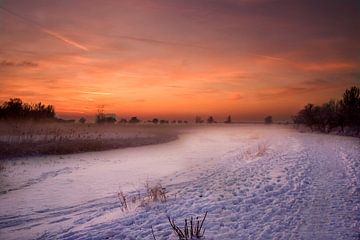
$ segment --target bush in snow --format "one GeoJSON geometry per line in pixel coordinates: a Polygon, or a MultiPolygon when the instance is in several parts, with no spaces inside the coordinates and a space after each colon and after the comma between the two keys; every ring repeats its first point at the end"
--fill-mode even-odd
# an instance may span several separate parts
{"type": "Polygon", "coordinates": [[[180,240],[181,240],[204,239],[205,229],[203,225],[207,215],[207,211],[201,221],[197,216],[195,220],[191,217],[189,222],[188,219],[185,219],[185,223],[183,229],[181,229],[177,224],[176,226],[175,220],[168,216],[168,220],[174,232],[180,240]]]}

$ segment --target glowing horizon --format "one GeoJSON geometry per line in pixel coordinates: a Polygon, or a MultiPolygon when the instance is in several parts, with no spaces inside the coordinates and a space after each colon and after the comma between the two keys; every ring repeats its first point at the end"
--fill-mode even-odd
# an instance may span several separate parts
{"type": "Polygon", "coordinates": [[[26,102],[41,102],[54,105],[58,116],[89,116],[95,114],[99,105],[103,105],[106,112],[116,113],[119,117],[135,115],[141,118],[168,117],[192,119],[195,115],[206,116],[212,115],[221,120],[229,114],[238,120],[255,120],[271,114],[275,119],[287,119],[308,102],[317,103],[340,97],[343,91],[351,85],[359,85],[359,79],[360,23],[356,1],[315,1],[255,0],[194,1],[166,0],[148,1],[143,0],[129,1],[63,1],[50,4],[43,1],[2,1],[0,8],[1,29],[0,88],[0,102],[18,96],[26,102]]]}

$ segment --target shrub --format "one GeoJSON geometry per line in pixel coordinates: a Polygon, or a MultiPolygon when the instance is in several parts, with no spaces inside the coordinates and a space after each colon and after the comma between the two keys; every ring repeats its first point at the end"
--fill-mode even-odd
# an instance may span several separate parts
{"type": "Polygon", "coordinates": [[[162,124],[168,124],[169,122],[170,121],[166,120],[163,119],[159,121],[161,125],[162,124]]]}
{"type": "Polygon", "coordinates": [[[84,123],[86,122],[86,118],[82,117],[79,119],[79,123],[85,124],[84,123]]]}
{"type": "Polygon", "coordinates": [[[130,118],[129,123],[134,124],[136,124],[140,122],[140,120],[136,117],[131,117],[131,120],[130,118]]]}
{"type": "Polygon", "coordinates": [[[128,123],[127,122],[127,119],[123,118],[121,118],[119,122],[119,123],[124,124],[128,123]]]}
{"type": "Polygon", "coordinates": [[[265,124],[272,124],[273,122],[272,116],[268,116],[264,118],[264,120],[265,124]]]}
{"type": "Polygon", "coordinates": [[[118,198],[120,202],[121,206],[121,210],[124,211],[128,211],[128,207],[127,200],[125,194],[121,191],[119,192],[118,193],[118,198]]]}
{"type": "Polygon", "coordinates": [[[199,124],[204,122],[200,116],[196,116],[195,119],[195,123],[199,124]]]}
{"type": "Polygon", "coordinates": [[[150,201],[155,202],[161,200],[159,201],[165,202],[167,199],[166,193],[166,188],[162,187],[163,186],[159,183],[155,185],[151,186],[150,185],[149,183],[146,183],[145,188],[146,186],[147,196],[150,201]]]}
{"type": "Polygon", "coordinates": [[[211,124],[216,122],[215,121],[213,117],[211,116],[207,119],[207,123],[211,124]]]}
{"type": "Polygon", "coordinates": [[[152,121],[153,124],[158,124],[159,122],[160,121],[156,118],[155,117],[152,121]]]}
{"type": "Polygon", "coordinates": [[[163,187],[160,183],[153,185],[148,184],[150,183],[146,183],[145,186],[145,193],[139,191],[135,194],[131,196],[127,196],[123,193],[125,192],[119,191],[117,194],[117,198],[119,199],[121,211],[125,212],[129,210],[139,206],[143,207],[148,205],[152,202],[166,202],[167,200],[167,191],[165,187],[163,187]]]}
{"type": "Polygon", "coordinates": [[[100,124],[103,123],[115,123],[116,121],[116,115],[114,114],[107,114],[100,112],[96,115],[96,117],[95,122],[100,124]]]}
{"type": "Polygon", "coordinates": [[[224,122],[225,123],[229,124],[232,123],[232,120],[230,115],[229,115],[224,122]]]}
{"type": "Polygon", "coordinates": [[[168,220],[170,224],[172,229],[177,236],[181,240],[201,239],[205,238],[204,236],[205,232],[205,228],[203,228],[203,225],[205,221],[207,215],[207,211],[201,221],[197,216],[195,220],[191,217],[189,222],[188,219],[185,219],[185,223],[183,229],[181,229],[177,224],[176,226],[175,220],[168,216],[168,220]]]}

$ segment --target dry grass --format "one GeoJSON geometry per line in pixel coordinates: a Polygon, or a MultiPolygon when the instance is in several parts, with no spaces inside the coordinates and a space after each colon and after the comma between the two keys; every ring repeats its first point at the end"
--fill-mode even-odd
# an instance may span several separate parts
{"type": "Polygon", "coordinates": [[[251,160],[257,157],[260,157],[265,155],[269,152],[270,148],[270,145],[266,143],[257,143],[259,144],[255,147],[250,148],[245,151],[244,154],[244,158],[247,160],[251,160]]]}
{"type": "Polygon", "coordinates": [[[129,209],[127,202],[127,200],[125,194],[121,191],[119,192],[118,193],[118,198],[121,205],[121,209],[124,213],[124,211],[128,211],[129,209]]]}
{"type": "Polygon", "coordinates": [[[142,193],[139,191],[136,192],[138,193],[131,196],[127,196],[121,191],[120,190],[117,194],[118,199],[119,199],[121,211],[126,212],[138,207],[144,207],[154,202],[166,202],[167,200],[167,192],[165,187],[164,187],[159,183],[152,185],[150,183],[146,183],[145,186],[145,192],[142,193]]]}
{"type": "Polygon", "coordinates": [[[177,138],[175,131],[171,129],[162,127],[140,126],[125,126],[110,124],[85,124],[63,123],[43,123],[24,122],[20,123],[0,123],[0,146],[0,159],[6,159],[16,157],[45,155],[50,154],[63,154],[112,149],[154,144],[171,141],[177,138]]]}
{"type": "Polygon", "coordinates": [[[167,199],[166,193],[166,188],[162,187],[163,186],[159,183],[155,185],[152,185],[152,186],[148,183],[146,183],[146,185],[147,197],[148,197],[150,201],[154,202],[158,201],[165,202],[167,199]]]}
{"type": "Polygon", "coordinates": [[[4,162],[3,164],[0,160],[0,172],[4,170],[5,170],[4,162]]]}
{"type": "Polygon", "coordinates": [[[171,227],[176,235],[180,240],[184,240],[201,239],[205,238],[204,236],[205,232],[205,228],[203,226],[204,223],[207,215],[207,211],[201,221],[197,216],[195,220],[193,217],[190,217],[190,220],[186,219],[182,230],[175,222],[176,221],[169,216],[168,215],[168,220],[171,226],[171,227]]]}
{"type": "Polygon", "coordinates": [[[269,148],[269,146],[267,144],[263,143],[259,143],[257,149],[256,157],[257,156],[263,156],[268,152],[269,148]]]}

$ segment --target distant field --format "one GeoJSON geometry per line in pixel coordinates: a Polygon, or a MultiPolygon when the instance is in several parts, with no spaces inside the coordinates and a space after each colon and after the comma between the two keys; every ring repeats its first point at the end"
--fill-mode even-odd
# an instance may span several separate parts
{"type": "Polygon", "coordinates": [[[53,154],[65,154],[92,151],[96,151],[145,145],[154,144],[171,141],[177,138],[176,130],[180,127],[156,125],[158,126],[148,125],[133,125],[97,124],[51,123],[25,122],[15,123],[8,123],[4,122],[0,124],[0,159],[5,159],[17,157],[33,156],[53,154]]]}

